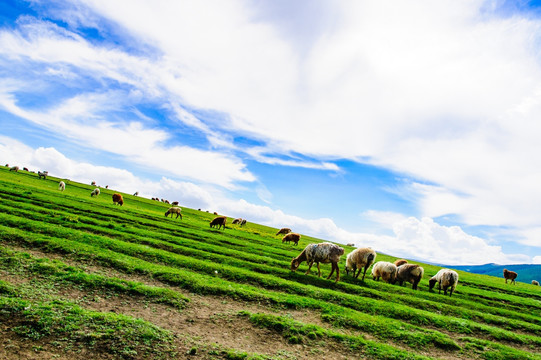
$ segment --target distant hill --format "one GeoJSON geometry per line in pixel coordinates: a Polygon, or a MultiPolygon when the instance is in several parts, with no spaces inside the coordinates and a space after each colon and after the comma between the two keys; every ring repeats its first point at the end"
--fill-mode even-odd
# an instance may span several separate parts
{"type": "Polygon", "coordinates": [[[481,265],[439,265],[441,266],[473,273],[494,276],[503,278],[503,269],[505,268],[511,271],[517,272],[518,276],[516,280],[525,283],[529,283],[533,280],[541,281],[541,265],[527,264],[506,265],[502,265],[491,263],[487,264],[481,265]]]}

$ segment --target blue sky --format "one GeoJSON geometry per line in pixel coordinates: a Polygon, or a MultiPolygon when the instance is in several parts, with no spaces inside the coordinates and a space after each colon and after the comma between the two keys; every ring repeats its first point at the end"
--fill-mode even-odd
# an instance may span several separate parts
{"type": "Polygon", "coordinates": [[[540,149],[541,123],[538,119],[541,108],[541,20],[538,2],[470,1],[252,1],[0,1],[0,162],[48,171],[59,177],[100,185],[143,196],[178,200],[182,206],[212,211],[277,227],[288,226],[300,233],[342,243],[353,243],[397,256],[448,264],[541,263],[541,170],[540,149]]]}

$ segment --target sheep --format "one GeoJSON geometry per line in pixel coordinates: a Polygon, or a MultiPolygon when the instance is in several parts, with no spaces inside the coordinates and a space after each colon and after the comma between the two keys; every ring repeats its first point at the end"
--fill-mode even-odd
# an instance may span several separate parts
{"type": "Polygon", "coordinates": [[[46,179],[48,175],[48,171],[42,171],[44,172],[38,171],[38,177],[40,180],[43,176],[43,179],[46,179]]]}
{"type": "Polygon", "coordinates": [[[60,181],[59,184],[59,189],[60,191],[64,191],[65,189],[65,185],[64,181],[60,181]]]}
{"type": "Polygon", "coordinates": [[[175,201],[171,202],[171,205],[176,206],[180,205],[179,204],[179,202],[178,201],[175,201]]]}
{"type": "Polygon", "coordinates": [[[398,259],[394,262],[395,266],[399,267],[397,266],[403,265],[408,263],[408,261],[404,259],[398,259]]]}
{"type": "Polygon", "coordinates": [[[356,245],[353,243],[347,243],[346,246],[351,246],[352,247],[356,245]]]}
{"type": "Polygon", "coordinates": [[[289,228],[283,228],[279,230],[276,234],[276,236],[280,235],[281,234],[287,234],[293,231],[289,228]]]}
{"type": "Polygon", "coordinates": [[[218,215],[218,213],[217,212],[213,212],[213,215],[218,215]]]}
{"type": "Polygon", "coordinates": [[[241,224],[240,222],[240,226],[245,226],[247,222],[247,220],[246,219],[242,219],[241,224]]]}
{"type": "Polygon", "coordinates": [[[178,215],[175,217],[178,219],[179,215],[182,221],[181,207],[170,207],[165,213],[165,217],[167,217],[170,213],[172,219],[173,215],[174,214],[178,215]]]}
{"type": "Polygon", "coordinates": [[[29,172],[29,169],[27,167],[23,167],[23,170],[29,172]]]}
{"type": "Polygon", "coordinates": [[[539,286],[539,282],[536,280],[532,280],[531,284],[534,285],[539,286]]]}
{"type": "Polygon", "coordinates": [[[507,283],[508,282],[506,281],[511,280],[511,284],[516,284],[515,279],[516,279],[518,275],[516,272],[510,271],[506,269],[503,269],[503,273],[505,280],[506,285],[507,283]]]}
{"type": "Polygon", "coordinates": [[[288,243],[292,241],[295,244],[293,245],[298,245],[298,243],[301,237],[301,235],[297,233],[287,233],[282,239],[282,243],[288,243]]]}
{"type": "Polygon", "coordinates": [[[357,279],[359,275],[363,268],[364,268],[362,280],[363,282],[364,280],[367,269],[371,266],[375,259],[377,255],[373,249],[369,248],[357,248],[348,254],[346,260],[346,264],[345,269],[347,275],[351,269],[353,272],[353,276],[357,279]],[[359,271],[355,274],[357,269],[359,271]]]}
{"type": "Polygon", "coordinates": [[[108,189],[108,185],[106,185],[105,188],[108,189]]]}
{"type": "Polygon", "coordinates": [[[225,216],[219,216],[215,218],[210,222],[210,226],[211,228],[217,226],[218,230],[223,226],[224,230],[226,225],[227,217],[225,216]]]}
{"type": "Polygon", "coordinates": [[[309,266],[305,274],[308,274],[314,262],[316,263],[318,270],[318,276],[321,277],[320,263],[332,263],[332,269],[327,279],[330,279],[336,269],[336,283],[340,279],[338,263],[341,256],[345,253],[343,248],[331,243],[321,243],[319,244],[308,244],[302,252],[297,257],[292,259],[291,264],[291,270],[296,271],[302,262],[306,261],[309,266]]]}
{"type": "Polygon", "coordinates": [[[10,168],[9,171],[13,171],[18,172],[19,168],[18,166],[14,166],[10,168]]]}
{"type": "Polygon", "coordinates": [[[433,289],[436,283],[438,283],[438,288],[440,294],[443,287],[444,295],[448,294],[447,293],[447,289],[450,288],[449,296],[452,296],[453,291],[455,290],[457,285],[459,276],[457,272],[449,269],[440,269],[436,275],[429,279],[429,292],[433,289]]]}
{"type": "Polygon", "coordinates": [[[412,283],[412,289],[416,290],[418,289],[418,285],[422,278],[424,274],[424,268],[416,264],[405,264],[397,267],[397,272],[396,281],[398,281],[400,286],[402,286],[403,282],[408,282],[412,283]]]}
{"type": "Polygon", "coordinates": [[[240,223],[242,220],[242,218],[237,218],[233,220],[232,223],[233,224],[240,224],[240,223]]]}
{"type": "Polygon", "coordinates": [[[134,196],[138,196],[139,194],[137,190],[133,195],[134,196]]]}
{"type": "Polygon", "coordinates": [[[99,188],[95,188],[91,193],[91,195],[90,193],[91,197],[95,196],[99,196],[100,194],[100,190],[99,188]]]}
{"type": "Polygon", "coordinates": [[[372,268],[371,274],[374,280],[378,281],[380,277],[384,281],[388,283],[394,283],[396,278],[397,268],[394,264],[389,262],[384,261],[376,262],[372,268]]]}
{"type": "Polygon", "coordinates": [[[164,200],[165,205],[166,204],[170,204],[171,203],[167,200],[164,200]]]}
{"type": "Polygon", "coordinates": [[[123,198],[121,194],[117,193],[114,193],[112,196],[113,204],[115,204],[115,206],[118,202],[118,205],[122,206],[124,202],[123,203],[123,198]]]}

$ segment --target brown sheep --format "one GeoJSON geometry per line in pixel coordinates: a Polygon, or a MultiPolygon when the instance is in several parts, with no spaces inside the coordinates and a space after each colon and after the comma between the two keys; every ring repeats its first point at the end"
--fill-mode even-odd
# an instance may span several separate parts
{"type": "Polygon", "coordinates": [[[92,181],[91,184],[92,186],[96,186],[96,182],[94,181],[92,181]]]}
{"type": "Polygon", "coordinates": [[[309,266],[305,274],[308,274],[314,262],[316,263],[318,270],[318,276],[321,278],[320,263],[332,263],[332,269],[327,279],[331,279],[330,278],[336,269],[336,283],[340,279],[338,263],[341,257],[344,253],[344,249],[335,244],[327,243],[322,243],[318,244],[308,244],[298,257],[292,259],[291,264],[291,270],[296,271],[302,262],[306,261],[309,266]]]}
{"type": "Polygon", "coordinates": [[[233,224],[240,224],[243,219],[241,218],[237,218],[233,220],[232,223],[233,224]]]}
{"type": "Polygon", "coordinates": [[[29,170],[27,167],[23,167],[23,170],[28,172],[29,170]]]}
{"type": "Polygon", "coordinates": [[[283,234],[287,234],[293,231],[289,228],[283,228],[279,230],[276,234],[277,235],[283,234]]]}
{"type": "Polygon", "coordinates": [[[517,278],[518,274],[515,272],[505,269],[504,268],[503,273],[505,280],[506,285],[507,283],[508,282],[506,281],[511,280],[511,284],[516,284],[515,279],[517,278]]]}
{"type": "Polygon", "coordinates": [[[176,206],[180,205],[179,204],[179,202],[178,201],[175,201],[171,202],[171,205],[176,206]]]}
{"type": "Polygon", "coordinates": [[[380,278],[385,282],[394,284],[396,280],[397,267],[392,263],[384,261],[376,262],[372,268],[371,274],[374,280],[379,281],[380,278]]]}
{"type": "Polygon", "coordinates": [[[14,166],[10,168],[9,171],[13,171],[18,172],[19,168],[18,166],[14,166]]]}
{"type": "Polygon", "coordinates": [[[242,219],[241,224],[240,222],[240,226],[245,226],[247,222],[247,220],[246,219],[242,219]]]}
{"type": "Polygon", "coordinates": [[[536,280],[532,280],[531,284],[534,285],[539,286],[539,282],[536,280]]]}
{"type": "Polygon", "coordinates": [[[424,273],[424,269],[420,266],[416,264],[405,264],[397,267],[397,271],[396,282],[397,280],[402,287],[403,282],[408,282],[412,283],[412,289],[416,290],[418,289],[418,285],[422,278],[424,273]]]}
{"type": "Polygon", "coordinates": [[[172,219],[173,215],[174,214],[178,215],[175,217],[178,219],[180,215],[181,221],[182,219],[181,208],[179,207],[170,207],[165,213],[165,217],[167,217],[170,213],[172,219]]]}
{"type": "Polygon", "coordinates": [[[224,230],[226,225],[227,217],[225,216],[219,216],[215,218],[210,222],[210,226],[211,228],[217,226],[218,230],[223,226],[224,230]]]}
{"type": "Polygon", "coordinates": [[[121,194],[115,193],[112,195],[113,203],[116,204],[118,203],[118,205],[122,206],[124,202],[123,203],[123,198],[121,194]]]}
{"type": "Polygon", "coordinates": [[[287,243],[292,242],[295,244],[293,245],[298,245],[298,243],[301,237],[301,235],[297,233],[287,233],[282,239],[282,243],[287,243]]]}
{"type": "Polygon", "coordinates": [[[397,266],[403,265],[408,263],[408,261],[404,259],[398,259],[394,262],[395,266],[399,267],[397,266]]]}
{"type": "Polygon", "coordinates": [[[38,171],[38,177],[40,180],[43,176],[43,179],[46,179],[48,175],[48,171],[42,171],[44,172],[38,171]]]}

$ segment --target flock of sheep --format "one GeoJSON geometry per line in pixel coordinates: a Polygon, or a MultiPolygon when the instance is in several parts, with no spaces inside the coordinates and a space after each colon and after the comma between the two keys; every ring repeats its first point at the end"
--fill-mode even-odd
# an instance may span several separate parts
{"type": "MultiPolygon", "coordinates": [[[[371,274],[374,280],[378,281],[380,278],[385,282],[392,284],[398,282],[401,287],[404,282],[412,283],[412,289],[416,290],[424,274],[424,268],[416,264],[410,264],[404,259],[397,260],[393,263],[382,261],[374,263],[377,255],[372,248],[357,248],[347,255],[345,269],[347,275],[352,271],[352,276],[357,279],[361,272],[363,272],[362,280],[363,282],[367,271],[373,263],[371,274]]],[[[326,242],[317,244],[308,244],[302,252],[291,261],[291,270],[296,271],[302,262],[307,262],[308,268],[305,274],[309,273],[313,264],[316,263],[319,278],[321,276],[320,263],[326,264],[331,262],[332,270],[327,278],[329,280],[336,270],[336,283],[340,280],[338,263],[345,250],[336,244],[326,242]]],[[[429,280],[429,290],[431,291],[437,282],[439,292],[444,291],[445,296],[449,290],[450,297],[457,286],[459,276],[457,272],[449,269],[442,269],[429,280]]],[[[282,243],[293,243],[297,246],[302,235],[292,232],[291,228],[281,228],[275,235],[283,235],[282,243]]],[[[176,215],[176,219],[182,219],[181,208],[176,206],[179,203],[175,201],[165,213],[165,217],[176,215]]],[[[227,216],[218,216],[210,221],[210,227],[219,229],[226,226],[227,216]]],[[[509,279],[511,284],[515,284],[518,273],[504,269],[503,273],[506,285],[509,279]]],[[[113,204],[124,205],[124,200],[121,194],[115,192],[112,196],[113,204]]],[[[242,226],[246,225],[246,219],[238,218],[231,222],[242,226]]],[[[98,186],[90,192],[91,197],[100,196],[100,190],[98,186]]],[[[59,181],[58,191],[64,191],[66,187],[65,181],[59,181]]],[[[38,171],[38,177],[46,179],[48,172],[38,171]]],[[[12,166],[9,171],[19,172],[19,166],[12,166]]],[[[532,285],[540,286],[538,281],[532,279],[532,285]]],[[[169,204],[169,201],[161,199],[162,202],[169,204]]],[[[161,201],[157,197],[151,200],[161,201]]],[[[133,195],[138,197],[138,191],[133,195]]],[[[94,180],[91,185],[96,186],[94,180]]]]}

